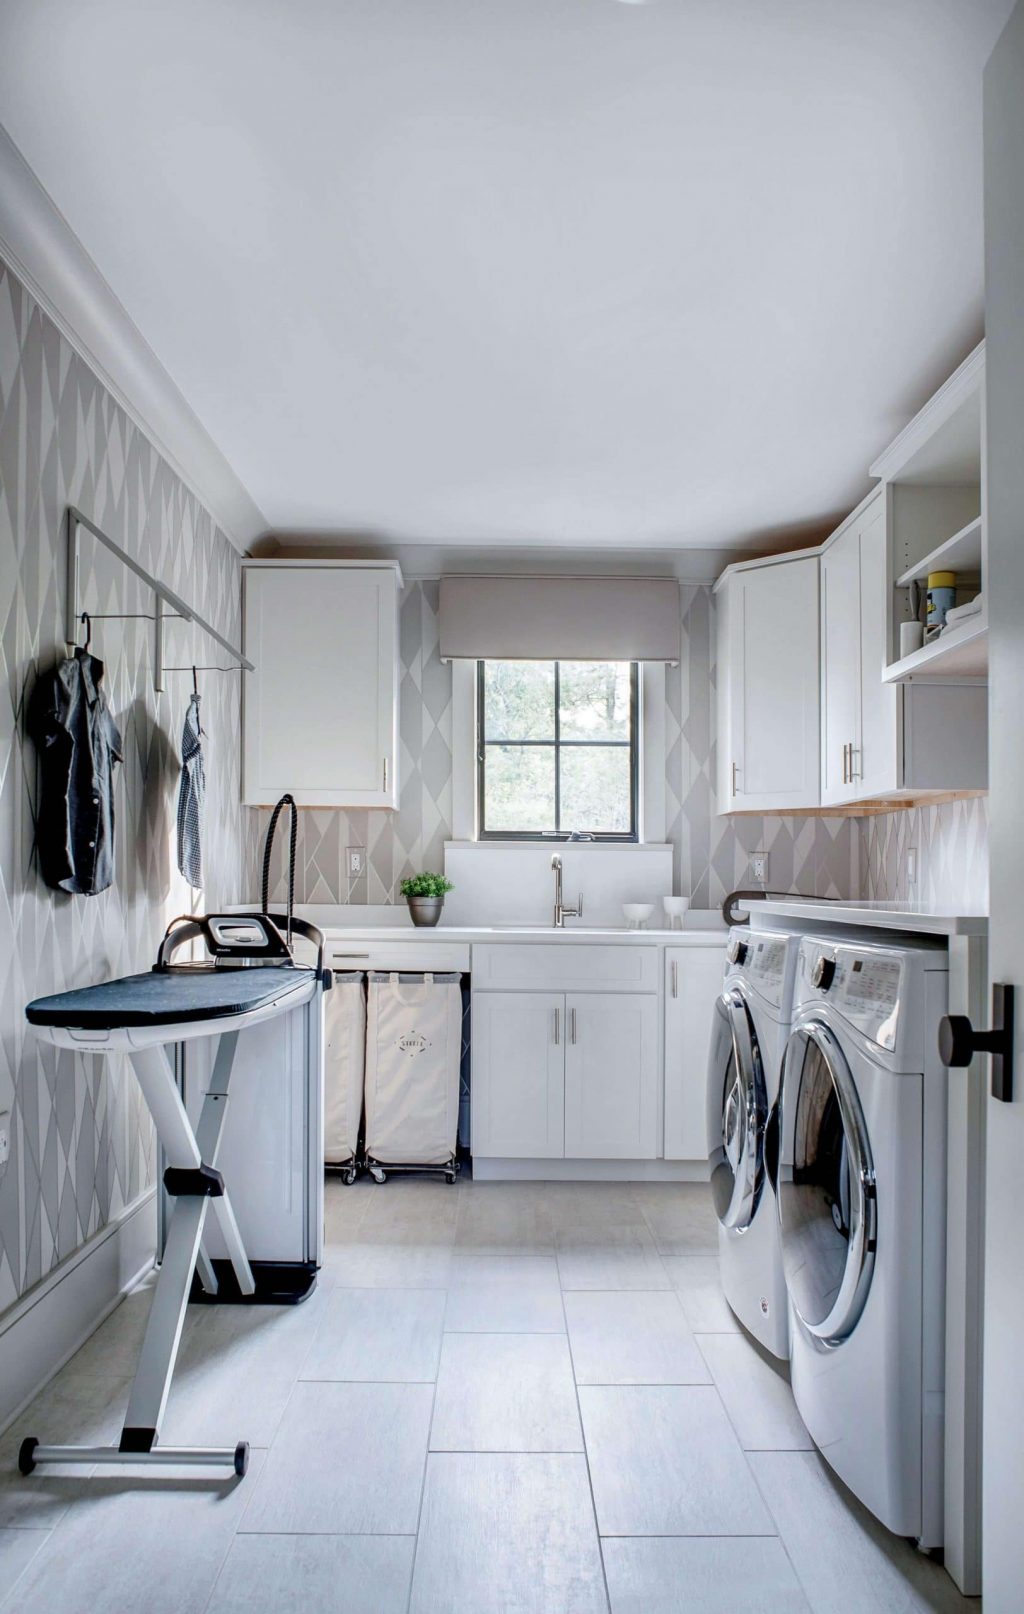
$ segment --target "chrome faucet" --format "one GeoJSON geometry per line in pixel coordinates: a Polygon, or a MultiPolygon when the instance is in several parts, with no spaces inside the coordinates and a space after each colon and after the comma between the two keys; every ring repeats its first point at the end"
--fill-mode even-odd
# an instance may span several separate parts
{"type": "Polygon", "coordinates": [[[567,907],[563,904],[562,863],[561,857],[557,853],[552,856],[551,865],[555,878],[554,915],[553,923],[555,928],[564,928],[564,919],[574,917],[582,918],[583,911],[582,904],[582,892],[578,895],[576,907],[567,907]]]}

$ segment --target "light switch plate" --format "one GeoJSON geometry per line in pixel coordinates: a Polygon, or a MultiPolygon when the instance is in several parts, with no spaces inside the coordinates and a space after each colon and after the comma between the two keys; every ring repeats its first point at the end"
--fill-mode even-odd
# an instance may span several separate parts
{"type": "Polygon", "coordinates": [[[754,882],[762,886],[766,886],[768,878],[769,854],[765,851],[758,851],[751,854],[750,865],[751,877],[754,882]]]}
{"type": "Polygon", "coordinates": [[[2,1112],[0,1116],[0,1168],[4,1167],[9,1159],[10,1149],[10,1112],[2,1112]]]}
{"type": "Polygon", "coordinates": [[[366,849],[362,847],[346,847],[346,865],[349,878],[360,878],[366,873],[366,849]]]}

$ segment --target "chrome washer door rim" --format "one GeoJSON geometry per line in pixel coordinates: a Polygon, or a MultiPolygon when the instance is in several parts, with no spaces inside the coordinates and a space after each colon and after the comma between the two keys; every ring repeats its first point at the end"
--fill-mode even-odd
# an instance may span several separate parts
{"type": "Polygon", "coordinates": [[[730,1066],[734,1074],[731,1085],[721,1093],[719,1115],[720,1128],[716,1146],[711,1152],[712,1173],[729,1173],[732,1187],[728,1205],[718,1210],[719,1221],[728,1231],[743,1232],[750,1226],[759,1207],[765,1179],[764,1154],[764,1135],[767,1118],[767,1095],[760,1049],[746,1002],[741,992],[734,989],[723,994],[720,1003],[727,1017],[732,1047],[730,1066]]]}
{"type": "Polygon", "coordinates": [[[836,1347],[851,1335],[864,1309],[873,1276],[877,1242],[877,1196],[871,1148],[858,1091],[837,1038],[823,1022],[810,1021],[792,1031],[783,1063],[778,1100],[780,1156],[776,1194],[783,1262],[791,1302],[802,1327],[824,1347],[836,1347]],[[808,1238],[805,1204],[796,1197],[805,1186],[818,1189],[822,1203],[829,1199],[821,1185],[815,1144],[821,1139],[827,1103],[802,1080],[808,1044],[815,1047],[829,1081],[841,1134],[838,1193],[832,1194],[831,1221],[837,1235],[830,1239],[832,1253],[846,1244],[841,1281],[836,1285],[816,1284],[818,1295],[835,1294],[831,1304],[811,1308],[808,1297],[814,1240],[808,1238]],[[822,1129],[805,1128],[801,1108],[810,1092],[822,1129]],[[798,1148],[808,1156],[799,1166],[794,1158],[798,1148]]]}

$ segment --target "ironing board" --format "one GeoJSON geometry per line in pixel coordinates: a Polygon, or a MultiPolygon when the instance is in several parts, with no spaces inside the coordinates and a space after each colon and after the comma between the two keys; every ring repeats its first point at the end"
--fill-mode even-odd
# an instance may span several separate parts
{"type": "MultiPolygon", "coordinates": [[[[163,1183],[175,1202],[167,1228],[164,1252],[119,1445],[101,1447],[45,1445],[30,1437],[22,1443],[18,1467],[27,1475],[40,1463],[228,1465],[241,1477],[248,1465],[248,1443],[240,1440],[234,1448],[166,1447],[158,1444],[194,1274],[208,1294],[217,1294],[218,1278],[202,1244],[206,1217],[212,1206],[241,1296],[253,1296],[256,1286],[224,1179],[217,1165],[239,1032],[306,1003],[330,981],[322,971],[322,939],[314,927],[293,923],[321,945],[317,968],[297,966],[290,960],[241,968],[170,966],[170,955],[182,942],[203,935],[214,954],[229,958],[234,944],[225,938],[238,922],[214,916],[172,925],[153,971],[35,1000],[26,1008],[26,1018],[41,1038],[57,1046],[95,1054],[128,1054],[145,1099],[167,1162],[163,1183]],[[210,1035],[219,1038],[212,1076],[194,1129],[176,1081],[167,1046],[210,1035]]],[[[281,937],[266,915],[248,917],[245,925],[266,931],[267,957],[282,953],[281,937]]]]}

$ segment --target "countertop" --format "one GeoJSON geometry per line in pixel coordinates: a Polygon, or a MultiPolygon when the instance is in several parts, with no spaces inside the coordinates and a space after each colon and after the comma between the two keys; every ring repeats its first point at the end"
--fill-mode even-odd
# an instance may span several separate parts
{"type": "MultiPolygon", "coordinates": [[[[504,922],[491,925],[445,923],[444,917],[437,927],[414,927],[405,909],[394,906],[297,904],[294,913],[319,927],[330,942],[362,941],[482,944],[524,941],[539,942],[632,945],[668,945],[684,947],[724,946],[728,933],[718,910],[689,911],[684,929],[669,930],[661,926],[638,930],[612,925],[578,925],[570,920],[559,930],[550,923],[504,922]]],[[[259,908],[259,903],[232,905],[232,912],[250,912],[259,908]]],[[[273,900],[272,911],[282,911],[283,905],[273,900]]]]}
{"type": "Polygon", "coordinates": [[[792,898],[771,898],[748,903],[752,925],[757,928],[759,920],[796,920],[815,925],[825,924],[897,930],[907,933],[946,936],[988,936],[988,916],[981,913],[961,913],[939,906],[904,902],[838,901],[792,898]]]}

